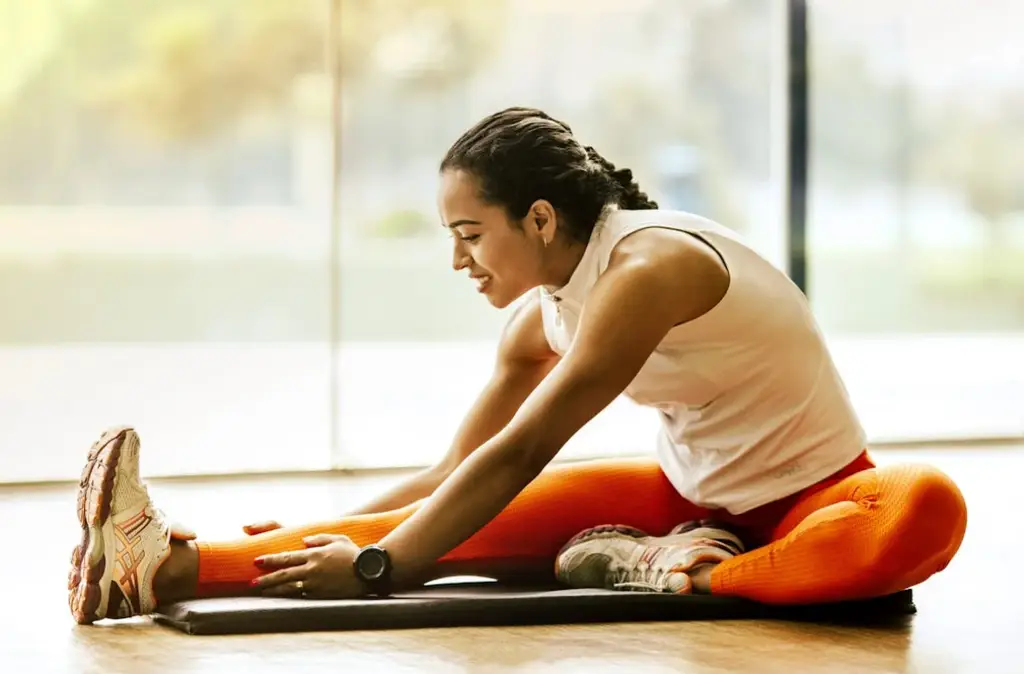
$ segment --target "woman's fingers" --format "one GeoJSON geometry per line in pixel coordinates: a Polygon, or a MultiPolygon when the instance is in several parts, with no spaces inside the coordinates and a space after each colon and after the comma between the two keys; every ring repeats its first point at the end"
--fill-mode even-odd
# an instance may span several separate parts
{"type": "Polygon", "coordinates": [[[189,528],[178,522],[170,523],[169,529],[171,540],[187,541],[196,539],[196,533],[189,528]]]}
{"type": "Polygon", "coordinates": [[[288,586],[305,579],[309,571],[308,567],[303,565],[284,568],[258,577],[252,581],[252,586],[265,593],[269,590],[274,590],[279,593],[290,591],[288,586]]]}
{"type": "Polygon", "coordinates": [[[270,570],[303,565],[311,559],[315,551],[309,549],[279,553],[269,554],[258,557],[254,560],[254,564],[261,570],[270,570]]]}
{"type": "Polygon", "coordinates": [[[243,527],[243,531],[248,535],[255,535],[282,528],[280,523],[271,520],[247,525],[243,527]]]}
{"type": "Polygon", "coordinates": [[[303,539],[304,544],[309,548],[326,546],[336,542],[352,542],[347,536],[335,534],[315,534],[317,535],[308,536],[303,539]]]}
{"type": "Polygon", "coordinates": [[[294,581],[267,588],[261,591],[261,596],[272,597],[309,597],[308,590],[302,585],[300,585],[300,581],[294,581]]]}

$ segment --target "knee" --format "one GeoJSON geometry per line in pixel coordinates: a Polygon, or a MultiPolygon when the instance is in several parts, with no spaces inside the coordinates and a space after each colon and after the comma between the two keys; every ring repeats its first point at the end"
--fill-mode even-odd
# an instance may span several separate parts
{"type": "Polygon", "coordinates": [[[881,557],[896,558],[910,564],[919,564],[933,559],[941,568],[945,567],[959,548],[966,531],[967,507],[961,490],[947,474],[931,466],[911,465],[893,471],[892,480],[883,480],[893,492],[888,499],[887,518],[891,521],[885,547],[889,549],[881,557]]]}

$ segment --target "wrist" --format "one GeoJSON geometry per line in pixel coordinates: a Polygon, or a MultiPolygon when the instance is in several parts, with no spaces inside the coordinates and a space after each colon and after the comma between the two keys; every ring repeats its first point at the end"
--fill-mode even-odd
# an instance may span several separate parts
{"type": "Polygon", "coordinates": [[[368,545],[360,549],[353,562],[353,570],[356,577],[364,589],[364,594],[385,597],[391,594],[393,587],[393,565],[387,549],[380,545],[368,545]]]}

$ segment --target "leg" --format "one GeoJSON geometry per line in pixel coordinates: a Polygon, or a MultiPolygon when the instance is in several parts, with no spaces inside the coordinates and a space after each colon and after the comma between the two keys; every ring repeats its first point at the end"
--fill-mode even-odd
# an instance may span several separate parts
{"type": "MultiPolygon", "coordinates": [[[[610,522],[664,535],[679,521],[699,518],[707,513],[681,498],[653,459],[620,459],[556,465],[545,470],[503,512],[464,543],[441,559],[431,576],[474,575],[503,578],[540,573],[552,578],[554,561],[561,547],[580,530],[610,522]]],[[[360,545],[376,542],[417,511],[417,503],[402,509],[378,514],[356,516],[299,527],[281,529],[229,542],[206,542],[172,546],[172,555],[157,577],[157,593],[163,602],[195,596],[219,596],[248,593],[248,583],[259,574],[252,559],[263,554],[304,548],[303,537],[319,533],[344,534],[360,545]]]]}
{"type": "Polygon", "coordinates": [[[791,604],[851,600],[893,593],[917,585],[946,567],[958,550],[965,533],[967,513],[963,495],[949,477],[932,467],[913,465],[867,469],[798,500],[773,531],[770,544],[721,563],[710,574],[712,594],[739,596],[767,603],[791,604]]]}

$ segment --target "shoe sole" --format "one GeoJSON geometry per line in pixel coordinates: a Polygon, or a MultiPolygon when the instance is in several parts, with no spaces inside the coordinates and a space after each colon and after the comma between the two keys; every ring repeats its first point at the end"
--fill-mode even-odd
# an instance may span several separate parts
{"type": "Polygon", "coordinates": [[[76,622],[82,625],[91,624],[101,618],[98,613],[102,599],[101,582],[106,571],[105,543],[103,530],[110,516],[115,476],[124,442],[133,428],[127,425],[107,430],[90,448],[87,461],[82,473],[77,494],[77,513],[82,532],[82,542],[73,549],[68,583],[69,597],[69,607],[76,622]]]}

